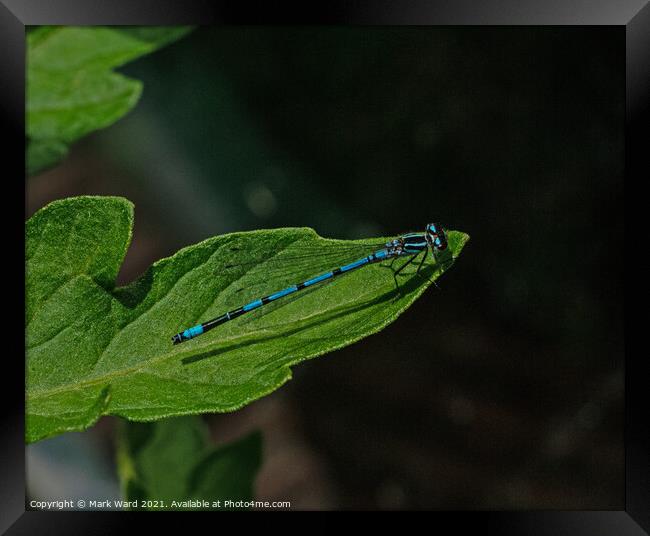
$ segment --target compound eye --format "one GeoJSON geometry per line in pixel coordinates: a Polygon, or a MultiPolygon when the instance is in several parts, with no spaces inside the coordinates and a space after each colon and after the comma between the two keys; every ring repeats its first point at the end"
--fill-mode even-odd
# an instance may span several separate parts
{"type": "Polygon", "coordinates": [[[436,237],[434,241],[434,245],[437,249],[441,251],[446,249],[448,244],[446,240],[442,240],[440,237],[436,237]]]}

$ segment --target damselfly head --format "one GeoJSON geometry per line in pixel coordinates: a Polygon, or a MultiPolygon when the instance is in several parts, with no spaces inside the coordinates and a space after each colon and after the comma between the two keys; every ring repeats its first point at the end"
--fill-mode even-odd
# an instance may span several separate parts
{"type": "Polygon", "coordinates": [[[447,248],[447,238],[444,230],[440,224],[436,223],[431,223],[426,226],[426,230],[425,234],[428,242],[432,249],[433,250],[442,251],[447,248]]]}

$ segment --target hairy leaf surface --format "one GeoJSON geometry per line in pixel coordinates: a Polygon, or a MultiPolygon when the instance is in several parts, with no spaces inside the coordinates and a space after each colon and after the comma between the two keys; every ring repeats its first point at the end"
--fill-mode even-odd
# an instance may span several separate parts
{"type": "Polygon", "coordinates": [[[66,431],[86,429],[102,415],[117,415],[131,420],[148,421],[178,415],[233,411],[277,389],[291,378],[291,365],[343,347],[381,330],[409,307],[435,279],[450,268],[469,237],[462,232],[448,231],[449,247],[437,264],[429,256],[418,277],[414,262],[398,275],[401,292],[397,293],[392,272],[404,261],[400,258],[391,270],[385,263],[371,265],[260,308],[185,343],[173,346],[172,334],[360,257],[362,248],[375,248],[389,238],[373,239],[374,246],[364,242],[323,239],[310,228],[287,228],[235,233],[210,238],[154,263],[139,279],[124,287],[113,286],[130,241],[133,223],[133,205],[125,199],[108,197],[77,197],[54,202],[37,212],[26,224],[27,441],[34,441],[66,431]]]}

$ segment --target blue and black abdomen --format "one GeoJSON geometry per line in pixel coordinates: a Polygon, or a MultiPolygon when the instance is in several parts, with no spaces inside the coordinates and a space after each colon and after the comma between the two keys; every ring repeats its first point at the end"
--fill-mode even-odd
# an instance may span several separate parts
{"type": "Polygon", "coordinates": [[[216,318],[183,331],[173,336],[172,340],[174,344],[178,344],[194,338],[219,325],[276,300],[332,278],[351,271],[371,263],[382,261],[389,257],[388,251],[384,249],[376,252],[368,256],[315,277],[264,297],[260,298],[245,305],[239,308],[228,312],[216,318]]]}

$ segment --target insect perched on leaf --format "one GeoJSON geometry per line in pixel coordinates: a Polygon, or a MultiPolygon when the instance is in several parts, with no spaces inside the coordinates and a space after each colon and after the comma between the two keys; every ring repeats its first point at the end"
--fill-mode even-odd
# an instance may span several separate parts
{"type": "Polygon", "coordinates": [[[385,243],[383,247],[355,261],[311,278],[250,302],[238,308],[176,334],[172,338],[173,344],[178,344],[194,338],[222,324],[265,305],[300,291],[363,267],[376,263],[391,260],[390,267],[399,258],[408,257],[409,259],[393,273],[396,286],[399,292],[397,275],[421,255],[421,259],[416,272],[418,275],[427,257],[427,252],[431,251],[432,260],[436,261],[439,254],[447,248],[447,238],[444,230],[440,224],[430,223],[425,228],[424,233],[407,233],[385,243]]]}

